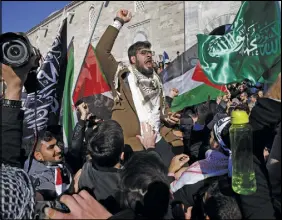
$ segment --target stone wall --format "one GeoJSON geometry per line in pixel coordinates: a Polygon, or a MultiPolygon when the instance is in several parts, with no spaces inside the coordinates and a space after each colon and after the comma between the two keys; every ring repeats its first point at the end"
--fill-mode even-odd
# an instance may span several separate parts
{"type": "MultiPolygon", "coordinates": [[[[119,34],[112,51],[117,60],[121,61],[128,62],[127,53],[127,48],[137,40],[146,37],[152,44],[152,48],[155,52],[155,59],[159,61],[159,56],[166,50],[172,61],[176,56],[176,52],[184,53],[184,6],[183,1],[145,1],[143,10],[135,12],[135,1],[130,1],[126,2],[110,1],[108,8],[103,8],[96,28],[92,40],[93,45],[95,46],[108,25],[112,23],[118,9],[123,8],[132,11],[133,17],[130,23],[124,25],[119,34]]],[[[75,59],[75,71],[76,77],[79,71],[88,43],[90,35],[89,24],[89,9],[94,6],[95,16],[96,19],[102,2],[93,1],[93,2],[82,1],[77,3],[66,11],[69,12],[75,12],[74,16],[70,24],[68,24],[68,42],[74,35],[75,59]]],[[[41,53],[45,55],[50,47],[57,32],[62,16],[62,12],[56,17],[45,23],[38,28],[27,33],[32,44],[40,49],[41,53]],[[48,30],[46,36],[44,36],[46,27],[48,30]]]]}
{"type": "Polygon", "coordinates": [[[233,21],[241,5],[241,1],[185,1],[185,48],[187,49],[194,45],[197,41],[196,34],[202,33],[209,34],[213,30],[218,27],[222,25],[228,24],[232,24],[233,21]]]}
{"type": "MultiPolygon", "coordinates": [[[[122,8],[132,11],[133,17],[130,23],[124,25],[119,34],[112,51],[116,59],[120,61],[128,62],[127,53],[127,49],[134,41],[148,39],[152,44],[152,48],[155,52],[155,60],[159,61],[159,56],[166,50],[171,60],[175,59],[177,50],[181,53],[193,45],[197,42],[196,34],[201,33],[208,33],[218,26],[232,22],[240,6],[241,2],[231,1],[169,1],[138,1],[138,10],[136,10],[136,1],[110,1],[108,7],[102,9],[92,40],[93,45],[95,46],[108,25],[112,23],[117,11],[122,8]]],[[[88,45],[91,29],[94,24],[100,9],[102,2],[94,1],[80,1],[76,2],[72,2],[70,7],[67,8],[66,12],[74,12],[73,19],[69,14],[68,19],[68,42],[74,35],[75,59],[75,78],[77,77],[88,45]],[[89,18],[90,8],[94,13],[93,19],[89,18]]],[[[57,33],[62,16],[62,13],[56,13],[41,25],[32,29],[27,34],[31,42],[34,46],[39,48],[44,56],[50,47],[57,33]]]]}

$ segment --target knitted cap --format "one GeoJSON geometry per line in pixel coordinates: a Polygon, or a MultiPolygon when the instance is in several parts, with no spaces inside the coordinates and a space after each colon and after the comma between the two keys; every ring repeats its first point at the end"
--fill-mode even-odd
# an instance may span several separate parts
{"type": "Polygon", "coordinates": [[[34,215],[35,205],[35,192],[30,179],[27,173],[22,169],[14,167],[7,166],[3,164],[1,166],[1,219],[33,219],[34,215]]]}

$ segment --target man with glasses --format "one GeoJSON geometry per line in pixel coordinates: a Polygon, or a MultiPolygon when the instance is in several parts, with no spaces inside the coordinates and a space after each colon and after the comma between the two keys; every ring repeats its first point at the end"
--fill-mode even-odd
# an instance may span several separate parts
{"type": "MultiPolygon", "coordinates": [[[[107,80],[111,87],[114,99],[114,105],[112,111],[112,119],[117,121],[121,126],[123,130],[125,144],[130,145],[134,151],[139,151],[144,150],[144,138],[141,124],[146,124],[153,128],[155,134],[155,140],[151,140],[152,146],[156,145],[156,150],[160,153],[166,165],[168,165],[173,156],[171,149],[171,145],[166,142],[160,133],[161,125],[172,126],[179,122],[180,115],[173,113],[168,113],[165,104],[165,99],[162,84],[158,74],[154,72],[153,57],[153,52],[151,49],[151,43],[147,41],[143,42],[139,41],[130,46],[128,50],[128,56],[130,65],[126,65],[117,62],[111,53],[112,48],[122,26],[131,20],[131,13],[124,9],[118,10],[118,12],[113,24],[108,27],[98,43],[96,49],[96,55],[100,63],[107,80]]],[[[179,138],[172,134],[171,129],[166,136],[172,140],[165,139],[169,142],[179,138]]]]}

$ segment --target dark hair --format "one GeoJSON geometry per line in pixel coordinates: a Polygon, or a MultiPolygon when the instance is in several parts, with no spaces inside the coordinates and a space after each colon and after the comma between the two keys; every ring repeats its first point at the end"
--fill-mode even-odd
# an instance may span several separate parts
{"type": "Polygon", "coordinates": [[[50,141],[54,138],[56,138],[54,134],[49,131],[43,131],[39,132],[38,136],[38,140],[37,145],[35,149],[36,152],[39,152],[41,149],[41,141],[49,142],[50,141]]]}
{"type": "Polygon", "coordinates": [[[195,111],[197,112],[198,118],[198,123],[201,124],[207,124],[207,120],[208,122],[212,119],[213,115],[213,114],[209,106],[210,106],[210,103],[204,102],[206,103],[202,103],[196,106],[195,107],[195,111]]]}
{"type": "Polygon", "coordinates": [[[144,217],[160,218],[164,217],[168,210],[170,194],[169,187],[169,183],[167,177],[167,173],[168,171],[159,155],[154,152],[150,152],[142,151],[134,154],[126,164],[121,174],[120,188],[121,194],[121,203],[124,208],[128,208],[132,209],[135,213],[144,217]]]}
{"type": "Polygon", "coordinates": [[[78,106],[84,102],[84,99],[82,98],[80,99],[75,103],[75,107],[77,108],[78,106]]]}
{"type": "Polygon", "coordinates": [[[245,103],[240,103],[242,104],[238,104],[234,109],[235,110],[239,110],[246,111],[248,115],[250,112],[250,110],[247,104],[245,103]]]}
{"type": "Polygon", "coordinates": [[[243,94],[244,96],[248,96],[247,92],[242,92],[241,95],[243,94]]]}
{"type": "Polygon", "coordinates": [[[163,62],[159,62],[158,65],[159,68],[164,68],[164,63],[163,62]]]}
{"type": "Polygon", "coordinates": [[[142,48],[151,48],[151,43],[147,41],[139,41],[135,43],[129,47],[128,52],[128,57],[131,65],[132,63],[132,62],[130,58],[133,56],[136,56],[138,50],[142,48]]]}
{"type": "MultiPolygon", "coordinates": [[[[225,189],[221,189],[218,181],[215,181],[215,182],[211,184],[207,190],[207,193],[208,197],[206,200],[204,204],[204,208],[205,212],[209,217],[211,220],[214,219],[218,220],[225,219],[242,219],[242,214],[238,204],[235,198],[234,199],[235,195],[231,190],[226,188],[225,191],[229,193],[226,194],[222,191],[225,189]]],[[[226,184],[229,185],[230,187],[230,184],[226,184]]]]}
{"type": "Polygon", "coordinates": [[[236,194],[233,192],[230,181],[226,176],[222,176],[217,179],[211,180],[211,184],[205,186],[199,189],[197,193],[193,196],[195,204],[192,210],[192,219],[206,219],[204,215],[208,215],[209,219],[242,219],[242,214],[239,206],[236,199],[236,194]]]}
{"type": "Polygon", "coordinates": [[[250,96],[254,98],[257,99],[259,98],[258,94],[253,94],[250,96]]]}
{"type": "Polygon", "coordinates": [[[103,167],[112,167],[116,165],[120,160],[120,156],[123,151],[124,146],[124,142],[123,131],[120,125],[116,121],[112,120],[107,120],[98,125],[98,127],[90,134],[88,143],[87,147],[92,158],[93,163],[103,167]]]}

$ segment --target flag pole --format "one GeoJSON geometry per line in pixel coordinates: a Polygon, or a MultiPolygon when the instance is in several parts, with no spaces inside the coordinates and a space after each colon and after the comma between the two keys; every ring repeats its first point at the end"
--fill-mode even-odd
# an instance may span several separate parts
{"type": "MultiPolygon", "coordinates": [[[[96,28],[99,18],[101,14],[101,12],[103,8],[104,5],[104,3],[106,8],[108,5],[108,3],[104,1],[102,1],[99,11],[99,12],[94,25],[92,29],[92,30],[88,43],[84,56],[84,58],[83,58],[79,73],[80,73],[83,67],[85,58],[86,58],[89,46],[91,43],[92,38],[94,34],[94,32],[96,28]]],[[[76,82],[73,86],[72,92],[73,94],[73,91],[77,82],[79,75],[78,73],[77,77],[76,82]]]]}
{"type": "Polygon", "coordinates": [[[66,17],[66,8],[65,6],[61,17],[60,25],[58,31],[59,33],[63,24],[63,22],[66,17]]]}

